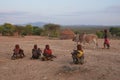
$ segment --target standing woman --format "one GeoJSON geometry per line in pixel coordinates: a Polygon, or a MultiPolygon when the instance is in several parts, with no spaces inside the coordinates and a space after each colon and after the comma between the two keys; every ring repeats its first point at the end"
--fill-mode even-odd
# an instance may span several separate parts
{"type": "Polygon", "coordinates": [[[103,43],[104,47],[105,48],[109,49],[110,47],[110,45],[108,37],[108,32],[105,28],[104,33],[104,45],[103,43]]]}

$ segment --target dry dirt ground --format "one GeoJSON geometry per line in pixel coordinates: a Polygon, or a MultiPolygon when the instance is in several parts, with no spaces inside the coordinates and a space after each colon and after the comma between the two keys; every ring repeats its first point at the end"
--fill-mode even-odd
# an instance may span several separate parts
{"type": "Polygon", "coordinates": [[[44,38],[39,36],[28,36],[24,37],[0,37],[0,80],[120,80],[120,40],[110,40],[111,44],[111,48],[109,49],[101,49],[103,45],[103,40],[101,39],[97,42],[99,42],[99,48],[95,49],[94,50],[93,46],[86,44],[87,46],[84,47],[85,58],[85,62],[83,65],[77,64],[78,65],[73,64],[70,52],[71,53],[75,45],[75,43],[71,40],[61,40],[44,38]],[[57,56],[53,61],[41,61],[40,59],[38,60],[32,60],[30,59],[31,55],[31,49],[32,49],[34,44],[36,44],[43,50],[46,44],[49,44],[53,52],[53,54],[57,56]],[[15,44],[20,44],[20,47],[24,50],[26,57],[22,59],[15,60],[11,60],[11,58],[15,44]]]}

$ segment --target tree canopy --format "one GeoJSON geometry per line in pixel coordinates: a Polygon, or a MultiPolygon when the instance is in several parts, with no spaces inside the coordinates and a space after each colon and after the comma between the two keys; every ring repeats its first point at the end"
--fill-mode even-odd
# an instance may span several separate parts
{"type": "Polygon", "coordinates": [[[58,37],[60,32],[60,25],[54,24],[48,24],[44,25],[44,28],[45,34],[49,36],[50,37],[58,37]]]}

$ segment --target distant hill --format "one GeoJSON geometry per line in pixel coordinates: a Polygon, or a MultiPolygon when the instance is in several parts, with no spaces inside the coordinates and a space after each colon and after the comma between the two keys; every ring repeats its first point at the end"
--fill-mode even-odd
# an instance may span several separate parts
{"type": "Polygon", "coordinates": [[[120,26],[115,26],[117,25],[113,26],[103,25],[67,25],[63,27],[75,28],[92,28],[90,27],[95,28],[103,28],[116,27],[120,27],[120,26]]]}
{"type": "MultiPolygon", "coordinates": [[[[64,25],[58,24],[65,28],[92,28],[90,27],[95,28],[105,28],[116,27],[120,27],[120,25],[64,25]]],[[[50,24],[46,22],[29,22],[31,23],[19,24],[17,25],[23,25],[24,26],[29,24],[33,26],[43,27],[45,24],[50,24]]],[[[53,22],[53,24],[54,24],[54,23],[53,22]]]]}
{"type": "Polygon", "coordinates": [[[43,27],[46,23],[47,24],[49,23],[41,22],[29,22],[31,23],[21,24],[24,26],[29,24],[33,26],[43,27]]]}

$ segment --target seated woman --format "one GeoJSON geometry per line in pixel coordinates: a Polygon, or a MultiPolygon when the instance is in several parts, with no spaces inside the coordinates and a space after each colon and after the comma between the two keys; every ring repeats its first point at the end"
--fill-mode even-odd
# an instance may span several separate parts
{"type": "Polygon", "coordinates": [[[13,49],[14,52],[12,57],[10,58],[14,59],[21,58],[25,57],[24,52],[19,46],[19,44],[16,44],[14,50],[13,49]]]}
{"type": "MultiPolygon", "coordinates": [[[[52,58],[56,58],[56,56],[52,55],[52,50],[51,50],[49,45],[45,45],[45,49],[44,50],[43,55],[46,60],[51,60],[52,58]]],[[[44,60],[44,59],[43,58],[43,60],[44,60]]]]}
{"type": "Polygon", "coordinates": [[[40,48],[39,49],[35,43],[33,50],[32,48],[32,59],[38,59],[41,55],[42,52],[40,48]]]}
{"type": "Polygon", "coordinates": [[[82,46],[81,45],[77,45],[77,50],[75,50],[70,54],[72,54],[73,62],[76,64],[80,63],[83,64],[84,62],[84,53],[82,49],[82,46]]]}

